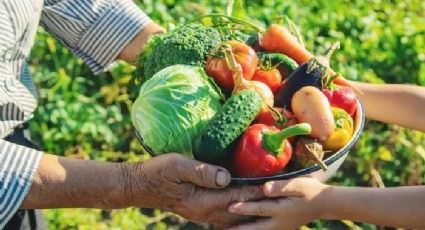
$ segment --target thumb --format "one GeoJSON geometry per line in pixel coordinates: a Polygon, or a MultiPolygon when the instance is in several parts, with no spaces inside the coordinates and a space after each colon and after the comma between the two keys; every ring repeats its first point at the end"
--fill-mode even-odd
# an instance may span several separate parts
{"type": "Polygon", "coordinates": [[[290,179],[292,180],[272,181],[268,182],[264,184],[263,189],[264,194],[269,197],[275,197],[290,196],[301,197],[302,195],[298,186],[297,187],[297,183],[296,179],[290,179]]]}
{"type": "Polygon", "coordinates": [[[178,167],[181,180],[185,182],[189,182],[202,187],[211,188],[222,188],[227,186],[230,182],[231,177],[229,172],[225,169],[221,167],[208,164],[194,160],[189,159],[185,159],[184,163],[180,164],[180,167],[178,167]]]}

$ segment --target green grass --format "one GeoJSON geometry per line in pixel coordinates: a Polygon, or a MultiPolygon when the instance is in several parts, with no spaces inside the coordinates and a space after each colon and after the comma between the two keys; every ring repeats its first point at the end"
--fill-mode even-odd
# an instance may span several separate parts
{"type": "MultiPolygon", "coordinates": [[[[133,101],[137,96],[139,85],[131,76],[135,68],[124,63],[118,63],[110,73],[94,76],[84,64],[43,30],[40,28],[32,54],[31,67],[40,94],[39,106],[31,123],[32,135],[48,152],[77,158],[113,161],[141,161],[149,158],[141,149],[134,137],[129,112],[133,101]]],[[[337,40],[341,41],[341,49],[335,54],[331,65],[349,79],[378,83],[401,83],[425,85],[425,2],[419,0],[367,1],[362,0],[346,1],[274,1],[270,0],[256,1],[246,1],[247,17],[264,25],[279,21],[283,15],[287,15],[296,22],[301,29],[307,47],[316,54],[337,40]]],[[[368,121],[362,136],[342,167],[330,183],[353,186],[382,186],[419,185],[424,183],[425,135],[420,132],[411,131],[395,126],[368,121]]],[[[127,209],[110,211],[106,210],[66,209],[45,211],[50,229],[187,229],[206,228],[194,225],[173,215],[156,210],[127,209]]],[[[142,9],[156,21],[170,29],[199,15],[210,12],[226,12],[227,1],[200,1],[166,0],[161,1],[147,0],[138,3],[142,9]],[[189,14],[187,8],[192,8],[189,14]]],[[[377,226],[349,222],[331,221],[315,221],[309,228],[316,229],[377,229],[377,226]]]]}

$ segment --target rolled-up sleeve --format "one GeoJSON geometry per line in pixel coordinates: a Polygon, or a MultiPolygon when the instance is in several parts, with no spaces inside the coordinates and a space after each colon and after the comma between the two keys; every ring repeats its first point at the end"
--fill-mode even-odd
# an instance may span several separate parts
{"type": "Polygon", "coordinates": [[[0,1],[0,229],[3,229],[8,220],[13,216],[21,205],[30,188],[41,157],[42,153],[38,151],[5,141],[4,139],[18,126],[29,120],[37,104],[35,97],[22,83],[17,76],[17,70],[22,67],[27,53],[29,53],[30,43],[35,32],[38,16],[32,11],[37,5],[29,1],[0,1]],[[30,22],[34,22],[34,28],[32,28],[30,22]]]}
{"type": "MultiPolygon", "coordinates": [[[[11,143],[4,140],[0,139],[0,229],[2,229],[7,222],[15,213],[20,206],[24,198],[27,194],[31,186],[34,175],[38,167],[39,161],[42,153],[36,150],[11,143]]],[[[19,125],[28,120],[36,106],[36,102],[34,96],[23,86],[19,80],[13,78],[7,70],[6,65],[0,61],[0,138],[4,137],[11,133],[14,128],[19,125]]]]}
{"type": "Polygon", "coordinates": [[[20,206],[28,192],[31,186],[33,179],[38,167],[42,152],[11,143],[0,139],[0,218],[0,229],[2,229],[9,219],[13,216],[20,206]]]}
{"type": "Polygon", "coordinates": [[[55,36],[74,53],[85,61],[95,74],[106,71],[115,60],[121,51],[144,27],[151,19],[139,9],[137,5],[130,0],[45,0],[45,4],[43,10],[41,18],[41,24],[44,28],[55,36]]]}

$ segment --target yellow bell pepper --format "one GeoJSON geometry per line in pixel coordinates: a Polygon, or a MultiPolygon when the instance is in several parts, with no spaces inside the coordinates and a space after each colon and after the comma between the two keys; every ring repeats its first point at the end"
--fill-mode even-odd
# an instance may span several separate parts
{"type": "Polygon", "coordinates": [[[350,140],[353,135],[354,127],[354,125],[352,117],[346,112],[342,109],[334,107],[331,107],[332,111],[335,121],[336,127],[333,133],[327,140],[323,142],[323,146],[325,150],[327,150],[336,151],[345,146],[350,140]]]}

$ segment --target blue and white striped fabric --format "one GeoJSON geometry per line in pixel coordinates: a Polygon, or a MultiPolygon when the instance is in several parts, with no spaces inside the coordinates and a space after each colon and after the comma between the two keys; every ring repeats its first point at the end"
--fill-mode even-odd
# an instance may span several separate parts
{"type": "Polygon", "coordinates": [[[99,73],[108,69],[115,60],[120,52],[143,28],[151,20],[130,0],[0,0],[0,157],[0,230],[7,222],[20,206],[32,183],[33,177],[37,169],[42,153],[38,151],[7,142],[3,138],[10,134],[15,128],[30,119],[37,105],[35,88],[30,76],[27,61],[39,23],[73,52],[85,61],[94,73],[99,73]]]}

